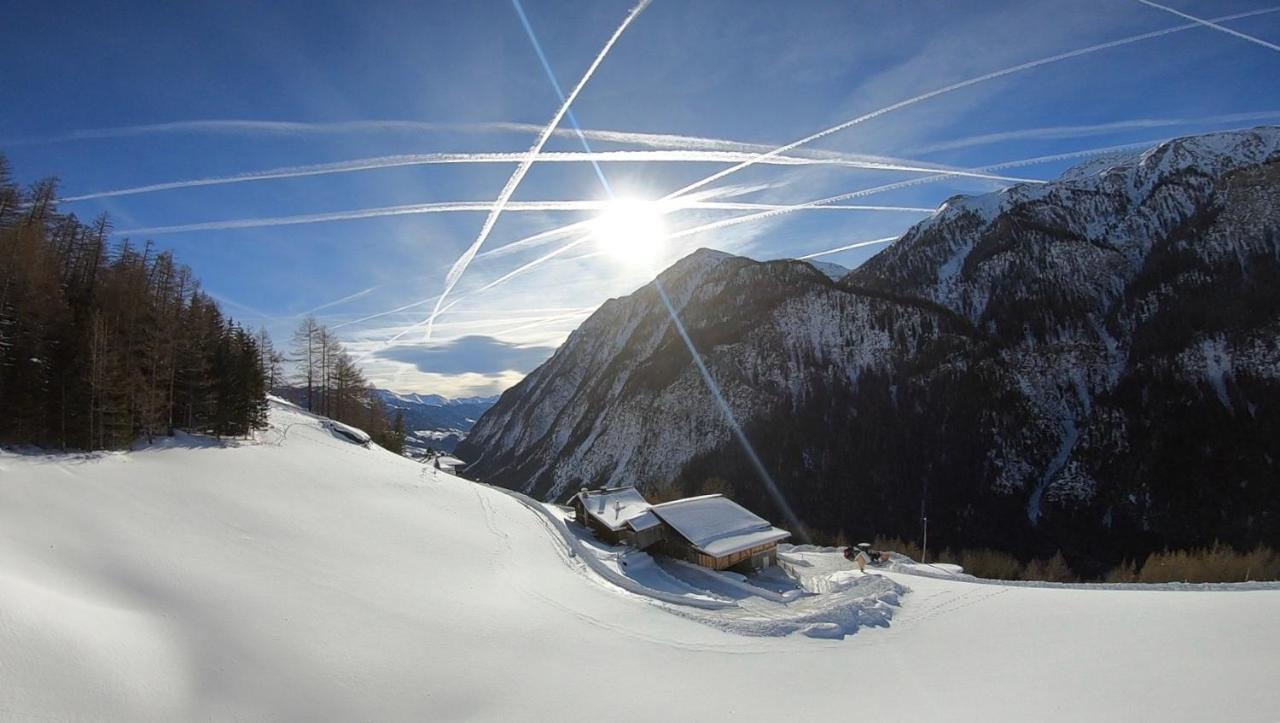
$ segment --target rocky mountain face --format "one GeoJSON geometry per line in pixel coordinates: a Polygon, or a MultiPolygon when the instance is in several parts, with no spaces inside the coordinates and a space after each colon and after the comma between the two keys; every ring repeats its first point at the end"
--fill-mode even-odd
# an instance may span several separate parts
{"type": "Polygon", "coordinates": [[[474,462],[468,475],[551,499],[562,499],[585,484],[632,482],[664,495],[727,487],[747,506],[782,519],[735,439],[657,292],[661,283],[732,412],[799,517],[815,532],[865,538],[878,534],[919,537],[921,512],[928,513],[931,546],[996,547],[1029,557],[1062,549],[1077,570],[1088,573],[1165,546],[1280,544],[1280,128],[1259,129],[1178,139],[1137,154],[1109,157],[1077,167],[1052,183],[951,200],[878,256],[839,280],[795,260],[761,263],[702,249],[629,297],[608,301],[546,362],[484,414],[457,452],[474,462]]]}

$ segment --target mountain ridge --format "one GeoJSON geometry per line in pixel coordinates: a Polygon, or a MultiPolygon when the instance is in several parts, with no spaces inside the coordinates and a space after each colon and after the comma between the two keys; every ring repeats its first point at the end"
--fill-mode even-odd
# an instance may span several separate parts
{"type": "MultiPolygon", "coordinates": [[[[992,194],[953,198],[884,251],[836,282],[803,261],[759,262],[700,249],[658,277],[736,417],[806,524],[825,535],[914,534],[924,507],[933,540],[942,545],[999,547],[1027,555],[1064,549],[1078,569],[1097,568],[1163,545],[1208,544],[1216,539],[1243,546],[1280,540],[1276,490],[1280,391],[1280,267],[1280,128],[1264,128],[1175,140],[1132,155],[1079,166],[1047,185],[1020,184],[992,194]],[[1094,550],[1098,538],[1111,541],[1106,554],[1094,550]],[[1234,479],[1211,488],[1201,480],[1234,479]]],[[[772,510],[651,285],[602,306],[540,367],[500,399],[459,448],[477,477],[554,500],[584,484],[632,482],[648,489],[689,493],[720,478],[751,506],[772,510]]]]}

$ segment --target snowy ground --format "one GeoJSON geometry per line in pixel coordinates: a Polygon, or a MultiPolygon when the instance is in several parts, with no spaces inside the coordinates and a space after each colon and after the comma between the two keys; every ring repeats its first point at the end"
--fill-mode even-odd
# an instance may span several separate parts
{"type": "Polygon", "coordinates": [[[1009,586],[899,572],[861,578],[834,553],[796,548],[783,556],[809,593],[798,595],[783,578],[745,581],[777,596],[754,594],[722,579],[665,564],[623,573],[608,548],[577,549],[547,509],[490,488],[461,481],[392,454],[344,442],[299,411],[277,405],[262,443],[222,447],[186,437],[140,452],[67,457],[0,453],[0,719],[585,720],[855,718],[925,720],[1276,720],[1280,713],[1280,590],[1112,590],[1009,586]],[[830,622],[839,610],[883,612],[887,625],[860,619],[845,639],[817,639],[801,634],[811,621],[830,622]],[[837,607],[806,618],[817,600],[837,607]],[[651,588],[706,604],[648,594],[651,588]]]}

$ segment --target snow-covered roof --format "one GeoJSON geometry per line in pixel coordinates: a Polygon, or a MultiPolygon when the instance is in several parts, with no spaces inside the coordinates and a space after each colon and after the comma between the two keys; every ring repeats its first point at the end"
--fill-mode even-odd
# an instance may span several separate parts
{"type": "Polygon", "coordinates": [[[438,456],[436,459],[441,466],[465,466],[467,463],[455,457],[449,456],[438,456]]]}
{"type": "Polygon", "coordinates": [[[371,441],[371,437],[361,429],[332,420],[323,420],[322,424],[326,426],[333,432],[341,435],[349,440],[357,442],[361,444],[367,444],[371,441]]]}
{"type": "Polygon", "coordinates": [[[588,513],[613,530],[619,530],[631,519],[647,512],[651,506],[634,487],[625,487],[600,490],[588,490],[578,493],[577,498],[581,500],[587,513],[588,513]]]}
{"type": "Polygon", "coordinates": [[[652,528],[661,524],[661,520],[649,509],[637,515],[626,520],[626,525],[637,532],[652,528]]]}
{"type": "Polygon", "coordinates": [[[722,495],[716,494],[683,499],[652,506],[653,512],[703,552],[714,557],[721,557],[753,547],[782,540],[790,536],[788,531],[773,527],[770,523],[722,495]]]}

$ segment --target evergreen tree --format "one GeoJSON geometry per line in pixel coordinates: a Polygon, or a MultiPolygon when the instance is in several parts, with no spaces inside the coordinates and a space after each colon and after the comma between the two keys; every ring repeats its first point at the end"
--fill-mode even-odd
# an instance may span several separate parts
{"type": "Polygon", "coordinates": [[[104,215],[87,224],[56,210],[57,184],[50,178],[22,191],[12,179],[5,159],[0,155],[0,410],[0,442],[89,449],[124,447],[136,440],[171,433],[175,427],[237,435],[266,425],[266,380],[273,370],[274,351],[264,356],[253,336],[225,320],[212,299],[201,293],[188,268],[176,264],[171,254],[125,241],[113,248],[109,245],[110,223],[104,215]]]}

